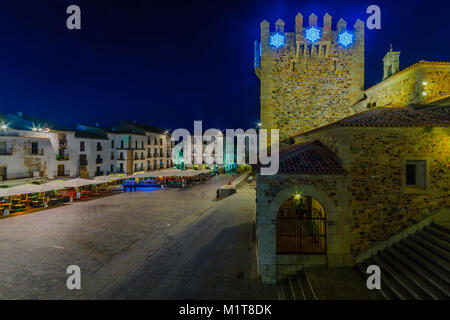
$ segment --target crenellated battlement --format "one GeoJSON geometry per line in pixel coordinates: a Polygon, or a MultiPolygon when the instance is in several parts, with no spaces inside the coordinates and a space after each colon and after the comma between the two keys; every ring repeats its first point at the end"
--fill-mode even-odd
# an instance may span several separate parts
{"type": "Polygon", "coordinates": [[[260,23],[260,41],[255,41],[255,71],[261,81],[261,120],[263,128],[280,128],[281,138],[286,138],[295,133],[314,128],[343,117],[351,113],[350,105],[356,102],[363,97],[364,75],[364,22],[358,19],[351,28],[347,28],[347,22],[342,18],[333,26],[332,16],[326,13],[321,20],[313,13],[309,15],[307,25],[302,14],[298,13],[295,18],[293,31],[286,32],[285,23],[282,19],[278,19],[272,28],[268,21],[264,20],[260,23]]]}

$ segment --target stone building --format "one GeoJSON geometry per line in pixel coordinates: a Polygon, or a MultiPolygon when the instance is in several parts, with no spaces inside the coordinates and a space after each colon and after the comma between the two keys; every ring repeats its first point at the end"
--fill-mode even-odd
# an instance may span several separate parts
{"type": "MultiPolygon", "coordinates": [[[[383,106],[391,104],[402,105],[407,105],[416,107],[421,106],[443,106],[448,105],[448,100],[450,96],[450,62],[431,62],[422,60],[400,71],[399,62],[400,52],[396,52],[391,49],[383,59],[383,78],[381,82],[365,90],[364,91],[365,98],[354,105],[352,108],[357,112],[363,111],[378,106],[383,106]]],[[[441,113],[448,108],[442,108],[441,113]]]]}
{"type": "Polygon", "coordinates": [[[403,70],[400,69],[400,52],[390,50],[383,59],[383,74],[379,83],[363,91],[364,59],[364,24],[357,20],[352,31],[354,41],[343,44],[339,35],[346,33],[340,20],[335,31],[331,31],[331,16],[325,15],[322,28],[318,28],[316,16],[310,15],[308,28],[304,28],[301,14],[296,17],[296,33],[284,33],[284,22],[278,19],[274,32],[270,32],[268,21],[261,22],[261,43],[255,43],[255,70],[261,82],[261,119],[263,128],[278,128],[284,145],[280,150],[280,168],[278,174],[270,176],[257,175],[257,247],[258,272],[263,282],[272,283],[307,266],[351,266],[374,253],[393,239],[401,239],[415,228],[436,219],[450,219],[449,179],[450,147],[450,95],[450,63],[421,61],[403,70]],[[308,30],[316,31],[316,38],[312,37],[308,30]]]}
{"type": "Polygon", "coordinates": [[[311,14],[309,18],[309,27],[303,26],[303,17],[300,13],[296,16],[294,32],[285,32],[283,20],[278,20],[275,24],[275,30],[271,32],[269,22],[265,21],[261,22],[261,40],[255,42],[255,71],[260,80],[261,86],[260,100],[261,104],[261,111],[260,118],[263,129],[280,129],[280,140],[286,139],[296,133],[309,130],[350,115],[354,112],[351,106],[363,98],[364,80],[364,24],[360,19],[355,22],[352,29],[347,28],[347,24],[342,18],[337,22],[336,29],[332,29],[332,17],[327,14],[323,17],[323,27],[318,27],[317,15],[311,14]]]}
{"type": "Polygon", "coordinates": [[[2,180],[10,180],[37,178],[64,178],[80,176],[85,177],[93,177],[107,171],[107,159],[105,155],[107,145],[105,141],[108,137],[82,131],[68,129],[46,120],[33,116],[23,114],[19,112],[18,114],[9,114],[1,116],[1,121],[4,127],[0,133],[0,168],[2,180]]]}
{"type": "Polygon", "coordinates": [[[258,270],[263,282],[272,282],[305,266],[316,265],[339,266],[352,266],[359,255],[373,246],[432,215],[442,213],[450,207],[449,187],[450,137],[450,117],[406,107],[390,106],[369,110],[293,137],[296,143],[280,151],[280,170],[276,176],[258,176],[257,195],[258,212],[257,216],[258,236],[258,270]],[[292,219],[293,223],[313,225],[318,229],[312,237],[298,229],[282,229],[287,217],[282,207],[295,201],[306,203],[305,219],[292,219]],[[298,246],[300,242],[306,243],[307,247],[298,246]]]}
{"type": "Polygon", "coordinates": [[[24,183],[32,179],[48,179],[78,177],[87,178],[114,173],[123,173],[130,174],[137,172],[172,167],[170,134],[154,126],[144,125],[123,121],[117,126],[110,129],[106,129],[96,126],[78,125],[76,130],[71,130],[41,118],[20,113],[0,115],[0,180],[0,184],[14,185],[24,183]]]}

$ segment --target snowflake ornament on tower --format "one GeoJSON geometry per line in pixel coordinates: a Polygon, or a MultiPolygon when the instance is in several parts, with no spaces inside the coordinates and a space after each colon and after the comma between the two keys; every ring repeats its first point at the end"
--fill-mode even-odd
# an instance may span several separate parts
{"type": "Polygon", "coordinates": [[[313,43],[320,39],[320,36],[321,30],[313,26],[307,29],[306,28],[305,34],[305,38],[313,43]]]}
{"type": "Polygon", "coordinates": [[[270,37],[270,45],[278,49],[278,48],[282,47],[285,43],[285,36],[279,33],[276,33],[270,37]]]}
{"type": "Polygon", "coordinates": [[[344,47],[346,47],[353,43],[353,34],[346,31],[344,31],[338,35],[338,40],[339,44],[340,44],[344,47]]]}

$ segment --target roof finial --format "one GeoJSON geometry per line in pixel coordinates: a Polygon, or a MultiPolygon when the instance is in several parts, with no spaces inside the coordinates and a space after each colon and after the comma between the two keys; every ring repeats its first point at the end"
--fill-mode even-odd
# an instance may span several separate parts
{"type": "Polygon", "coordinates": [[[390,47],[390,51],[393,51],[393,47],[391,42],[390,47]]]}

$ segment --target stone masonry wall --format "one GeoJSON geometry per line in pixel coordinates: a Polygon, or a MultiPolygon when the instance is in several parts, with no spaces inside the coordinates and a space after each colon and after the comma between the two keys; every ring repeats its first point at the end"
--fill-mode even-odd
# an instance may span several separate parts
{"type": "Polygon", "coordinates": [[[422,61],[388,78],[384,81],[366,90],[367,99],[362,102],[366,108],[368,104],[376,103],[376,106],[381,106],[389,104],[404,105],[425,104],[450,95],[450,63],[440,62],[428,62],[422,61]]]}
{"type": "Polygon", "coordinates": [[[297,142],[317,139],[321,141],[336,153],[350,176],[346,190],[338,190],[338,193],[349,192],[349,200],[345,205],[352,213],[351,242],[351,251],[354,256],[378,242],[382,241],[420,221],[433,213],[450,206],[450,128],[432,128],[421,127],[417,128],[336,128],[317,131],[307,135],[296,137],[297,142]],[[428,172],[428,190],[423,193],[409,193],[404,190],[404,161],[407,159],[415,160],[420,159],[427,160],[428,172]]]}
{"type": "MultiPolygon", "coordinates": [[[[261,117],[262,127],[267,129],[278,128],[280,132],[280,141],[297,133],[306,131],[340,119],[353,113],[352,105],[363,97],[364,75],[364,23],[358,20],[354,26],[355,30],[351,30],[355,38],[355,42],[346,48],[338,44],[337,39],[338,33],[346,28],[346,23],[342,19],[338,24],[339,31],[331,30],[331,16],[327,22],[321,29],[322,35],[321,39],[313,44],[304,38],[304,29],[301,15],[296,17],[296,33],[283,33],[286,38],[286,44],[278,49],[269,45],[269,37],[274,34],[269,31],[269,24],[266,20],[261,23],[261,57],[258,72],[261,82],[261,117]]],[[[278,20],[276,27],[279,32],[284,29],[284,22],[278,20]]],[[[317,17],[310,17],[310,26],[317,26],[317,17]]]]}

